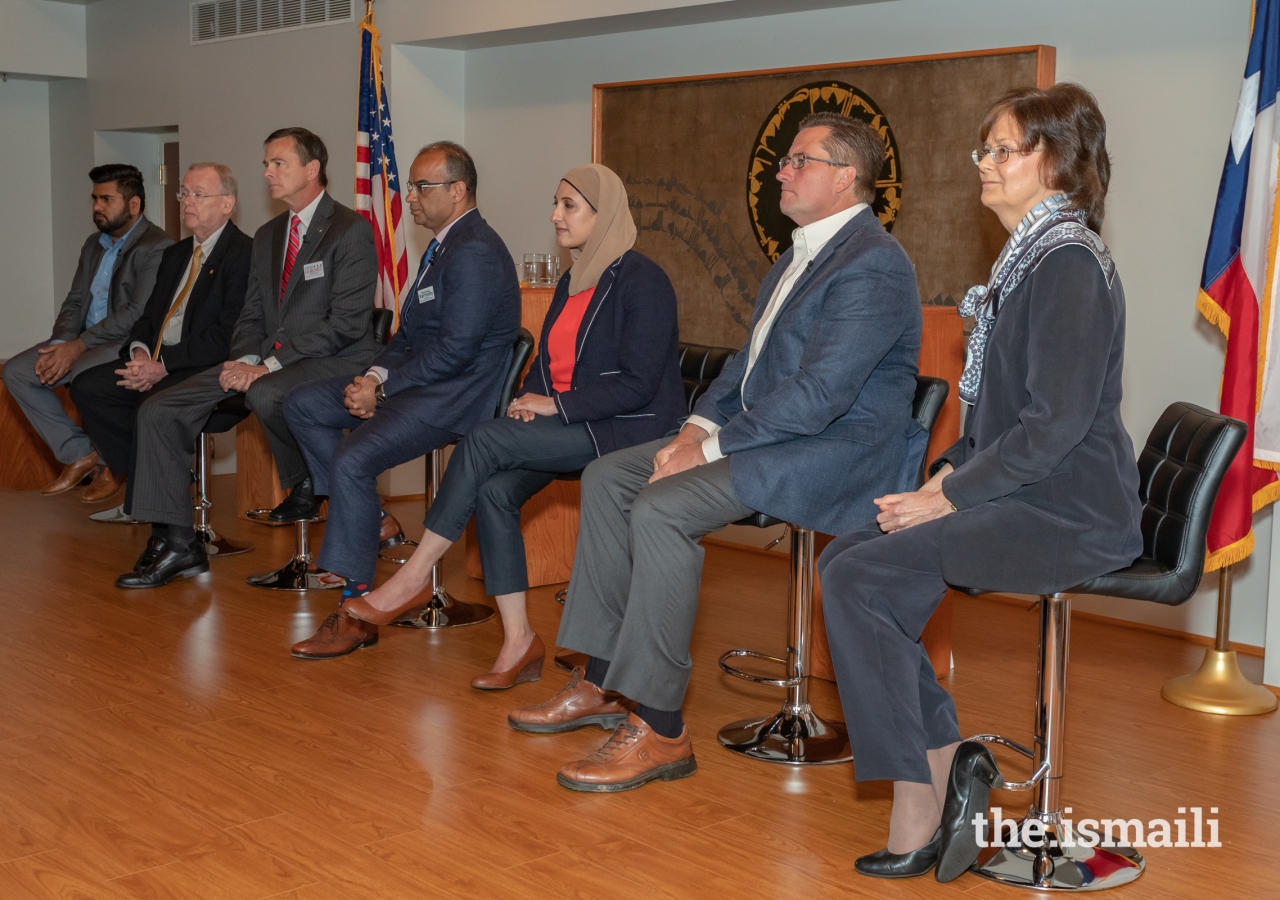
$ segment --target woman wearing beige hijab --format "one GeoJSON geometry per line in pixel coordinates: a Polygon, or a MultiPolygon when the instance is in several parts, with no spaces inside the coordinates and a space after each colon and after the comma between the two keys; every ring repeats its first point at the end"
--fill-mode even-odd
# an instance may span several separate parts
{"type": "Polygon", "coordinates": [[[637,234],[622,179],[603,165],[589,164],[572,168],[557,185],[551,218],[559,247],[572,253],[574,262],[558,283],[527,377],[504,417],[482,423],[465,436],[452,454],[436,500],[427,513],[425,532],[415,553],[393,578],[373,592],[344,603],[345,613],[375,624],[387,624],[416,603],[435,563],[462,533],[469,518],[475,513],[487,593],[495,596],[504,626],[504,645],[490,670],[470,682],[476,689],[497,690],[539,679],[546,647],[529,625],[526,612],[527,571],[519,518],[521,506],[559,474],[577,472],[599,456],[656,439],[674,430],[687,412],[679,368],[676,298],[668,276],[656,263],[632,249],[637,234]]]}

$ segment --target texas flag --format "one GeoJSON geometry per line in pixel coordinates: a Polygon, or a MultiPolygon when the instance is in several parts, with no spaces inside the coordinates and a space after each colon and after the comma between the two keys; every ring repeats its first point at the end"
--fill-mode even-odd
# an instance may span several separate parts
{"type": "Polygon", "coordinates": [[[1276,261],[1280,222],[1277,206],[1277,173],[1280,160],[1280,121],[1277,117],[1277,94],[1280,89],[1280,0],[1256,0],[1249,54],[1206,253],[1197,309],[1226,336],[1227,348],[1221,391],[1220,412],[1251,424],[1249,435],[1223,481],[1209,529],[1207,572],[1246,558],[1253,550],[1252,513],[1280,497],[1280,331],[1272,313],[1277,281],[1276,261]]]}

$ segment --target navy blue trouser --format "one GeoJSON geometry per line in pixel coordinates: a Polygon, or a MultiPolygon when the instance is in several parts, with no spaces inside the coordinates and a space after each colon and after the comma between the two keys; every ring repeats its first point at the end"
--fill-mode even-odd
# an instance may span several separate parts
{"type": "Polygon", "coordinates": [[[478,541],[487,594],[497,596],[528,590],[528,580],[524,541],[520,529],[520,510],[526,501],[553,481],[556,474],[578,471],[596,459],[595,446],[585,424],[564,424],[558,416],[536,416],[530,423],[504,416],[480,423],[466,435],[452,453],[435,502],[427,512],[425,526],[439,536],[456,542],[474,511],[476,517],[478,541]]]}
{"type": "Polygon", "coordinates": [[[875,521],[837,538],[822,552],[818,565],[827,634],[853,753],[857,781],[888,780],[932,783],[926,752],[961,740],[953,700],[939,683],[919,636],[948,589],[941,572],[941,518],[890,534],[883,533],[875,521]]]}
{"type": "Polygon", "coordinates": [[[320,568],[372,585],[376,568],[381,509],[376,479],[383,471],[420,457],[457,439],[458,435],[427,423],[416,411],[415,389],[408,389],[389,398],[369,420],[354,418],[343,404],[344,390],[353,380],[345,376],[315,381],[298,386],[289,393],[284,404],[285,419],[304,456],[318,495],[328,495],[329,509],[321,552],[316,561],[320,568]],[[344,437],[343,429],[353,429],[344,437]]]}

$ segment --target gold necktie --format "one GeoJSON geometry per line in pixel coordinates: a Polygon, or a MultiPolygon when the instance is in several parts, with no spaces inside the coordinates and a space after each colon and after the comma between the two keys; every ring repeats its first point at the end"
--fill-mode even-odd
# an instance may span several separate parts
{"type": "Polygon", "coordinates": [[[152,356],[153,360],[158,360],[161,352],[165,330],[170,320],[185,302],[194,284],[200,269],[202,256],[202,247],[197,243],[194,248],[189,275],[181,290],[171,306],[162,323],[152,356]]]}

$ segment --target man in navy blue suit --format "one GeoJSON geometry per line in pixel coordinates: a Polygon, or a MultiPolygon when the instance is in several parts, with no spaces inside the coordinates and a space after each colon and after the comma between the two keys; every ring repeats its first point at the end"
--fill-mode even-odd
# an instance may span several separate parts
{"type": "Polygon", "coordinates": [[[617,726],[611,738],[596,753],[560,768],[558,783],[577,791],[613,792],[693,774],[697,767],[681,711],[691,669],[690,644],[699,595],[703,536],[759,511],[809,529],[838,534],[875,517],[873,498],[911,488],[928,438],[910,414],[923,319],[914,270],[903,248],[882,228],[870,204],[884,157],[883,140],[869,125],[825,112],[807,117],[780,168],[781,211],[797,223],[792,245],[761,283],[748,342],[707,390],[677,436],[609,454],[590,464],[583,473],[580,534],[557,644],[590,657],[559,695],[544,703],[511,711],[512,728],[540,733],[565,731],[591,724],[617,726]]]}
{"type": "MultiPolygon", "coordinates": [[[[451,142],[437,142],[420,151],[410,169],[408,204],[415,222],[435,232],[403,304],[400,327],[386,348],[376,356],[366,373],[353,379],[327,379],[299,386],[285,400],[285,418],[306,459],[318,495],[329,497],[328,521],[318,565],[344,580],[344,597],[367,593],[373,588],[379,537],[380,501],[375,480],[381,472],[448,444],[495,410],[520,323],[521,299],[515,265],[503,242],[476,209],[476,168],[467,150],[451,142]]],[[[310,659],[333,658],[377,642],[377,628],[338,610],[327,618],[316,635],[294,646],[292,655],[310,659]]]]}

